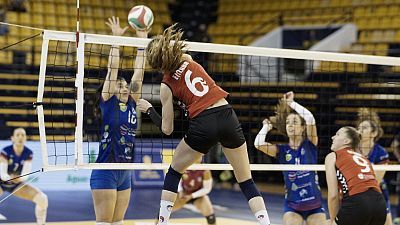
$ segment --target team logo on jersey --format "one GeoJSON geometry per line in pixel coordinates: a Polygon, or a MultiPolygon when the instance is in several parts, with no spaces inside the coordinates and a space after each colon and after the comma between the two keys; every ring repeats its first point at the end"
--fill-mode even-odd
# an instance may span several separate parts
{"type": "MultiPolygon", "coordinates": [[[[13,159],[11,158],[8,160],[8,163],[10,165],[13,164],[13,159]]],[[[12,156],[11,156],[12,157],[12,156]]]]}
{"type": "Polygon", "coordinates": [[[106,143],[102,145],[103,150],[105,150],[107,148],[107,144],[106,143]]]}
{"type": "Polygon", "coordinates": [[[294,191],[298,190],[298,186],[294,183],[292,183],[292,185],[291,190],[294,191]]]}
{"type": "Polygon", "coordinates": [[[305,149],[303,147],[301,150],[301,155],[305,155],[305,149]]]}
{"type": "Polygon", "coordinates": [[[119,103],[120,110],[123,112],[126,112],[127,108],[127,105],[124,103],[119,103]]]}
{"type": "Polygon", "coordinates": [[[126,138],[122,136],[120,139],[120,141],[119,141],[121,145],[124,145],[126,143],[125,139],[126,138]]]}
{"type": "Polygon", "coordinates": [[[292,160],[292,155],[290,154],[286,154],[285,157],[286,161],[288,161],[292,160]]]}
{"type": "Polygon", "coordinates": [[[299,193],[300,197],[302,197],[302,198],[309,193],[308,192],[306,189],[302,189],[299,193]]]}

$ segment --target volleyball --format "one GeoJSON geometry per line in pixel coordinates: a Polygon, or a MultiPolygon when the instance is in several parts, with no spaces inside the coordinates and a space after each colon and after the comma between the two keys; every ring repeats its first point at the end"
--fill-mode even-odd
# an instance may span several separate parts
{"type": "Polygon", "coordinates": [[[148,7],[143,5],[139,5],[134,7],[130,10],[130,11],[128,15],[128,21],[129,23],[134,29],[139,30],[144,30],[150,28],[153,23],[154,18],[152,10],[148,7]]]}

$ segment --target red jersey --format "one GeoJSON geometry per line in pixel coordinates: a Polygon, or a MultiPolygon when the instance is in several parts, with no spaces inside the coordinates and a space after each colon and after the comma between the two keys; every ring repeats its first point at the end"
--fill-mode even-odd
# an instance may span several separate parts
{"type": "Polygon", "coordinates": [[[182,186],[183,192],[187,195],[191,194],[203,188],[203,176],[205,172],[206,171],[200,170],[187,170],[182,176],[182,186]]]}
{"type": "Polygon", "coordinates": [[[336,164],[335,162],[336,169],[336,173],[338,181],[339,191],[343,197],[353,196],[353,195],[364,192],[371,188],[378,192],[381,192],[378,182],[375,178],[375,174],[371,164],[369,160],[365,157],[360,154],[353,151],[349,148],[347,148],[336,151],[336,164]]]}
{"type": "Polygon", "coordinates": [[[209,76],[202,66],[194,61],[185,61],[173,74],[167,73],[164,74],[162,82],[166,84],[171,90],[174,97],[178,99],[182,107],[189,112],[189,118],[193,118],[213,104],[217,102],[219,99],[227,97],[228,93],[222,89],[222,88],[215,84],[214,80],[209,76]]]}

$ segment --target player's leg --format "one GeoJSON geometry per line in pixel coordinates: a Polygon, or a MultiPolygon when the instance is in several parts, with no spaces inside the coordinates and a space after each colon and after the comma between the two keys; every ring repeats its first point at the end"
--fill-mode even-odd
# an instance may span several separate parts
{"type": "Polygon", "coordinates": [[[127,170],[119,170],[121,171],[116,171],[116,174],[118,174],[117,183],[118,183],[117,190],[117,197],[113,218],[113,225],[122,225],[127,209],[129,205],[131,193],[131,171],[127,170]]]}
{"type": "Polygon", "coordinates": [[[235,113],[232,108],[221,111],[218,116],[218,134],[220,143],[223,147],[223,151],[230,164],[232,165],[236,179],[243,193],[248,200],[249,206],[260,224],[270,224],[264,201],[252,178],[246,143],[241,126],[235,113]]]}
{"type": "Polygon", "coordinates": [[[90,180],[90,184],[92,191],[92,195],[95,212],[96,218],[96,225],[104,225],[111,224],[113,221],[114,212],[117,199],[117,184],[115,175],[115,171],[109,170],[93,170],[91,176],[90,180]]]}
{"type": "Polygon", "coordinates": [[[46,220],[47,213],[48,201],[47,194],[46,196],[43,192],[36,188],[28,184],[24,186],[20,189],[14,193],[14,196],[27,200],[34,202],[36,206],[35,207],[35,213],[36,219],[38,224],[45,224],[46,220]]]}
{"type": "Polygon", "coordinates": [[[283,225],[301,225],[303,224],[303,220],[302,216],[297,213],[293,212],[286,212],[283,216],[283,225]]]}
{"type": "Polygon", "coordinates": [[[117,199],[117,193],[116,189],[93,189],[92,192],[93,202],[95,211],[96,219],[96,224],[111,224],[113,219],[114,212],[117,199]]]}
{"type": "Polygon", "coordinates": [[[386,219],[386,220],[384,225],[392,225],[393,224],[392,220],[393,222],[392,215],[391,213],[388,213],[386,219]]]}
{"type": "Polygon", "coordinates": [[[159,225],[167,224],[175,202],[177,194],[178,185],[182,175],[188,167],[198,160],[203,154],[199,152],[194,150],[182,139],[175,150],[171,165],[165,177],[163,190],[162,190],[160,206],[159,219],[159,225]]]}
{"type": "Polygon", "coordinates": [[[3,189],[0,185],[0,196],[4,193],[3,189]]]}
{"type": "Polygon", "coordinates": [[[306,224],[309,225],[322,225],[326,224],[326,214],[324,213],[315,213],[313,214],[312,214],[307,217],[306,224]]]}
{"type": "Polygon", "coordinates": [[[186,204],[187,204],[187,201],[183,198],[181,198],[178,196],[174,204],[172,212],[175,212],[179,210],[186,204]]]}
{"type": "Polygon", "coordinates": [[[270,223],[267,211],[265,205],[264,201],[252,178],[248,156],[246,142],[239,147],[234,149],[223,147],[223,151],[227,159],[232,166],[234,171],[235,177],[243,193],[248,200],[249,206],[254,214],[258,220],[260,224],[268,224],[270,223]]]}
{"type": "Polygon", "coordinates": [[[208,225],[215,225],[216,223],[216,219],[212,205],[208,195],[206,195],[202,197],[195,200],[193,204],[194,204],[197,209],[198,209],[207,220],[208,225]]]}
{"type": "Polygon", "coordinates": [[[131,194],[131,188],[120,191],[117,191],[117,198],[114,212],[113,219],[113,225],[122,225],[123,223],[124,217],[126,212],[129,205],[130,198],[131,194]]]}

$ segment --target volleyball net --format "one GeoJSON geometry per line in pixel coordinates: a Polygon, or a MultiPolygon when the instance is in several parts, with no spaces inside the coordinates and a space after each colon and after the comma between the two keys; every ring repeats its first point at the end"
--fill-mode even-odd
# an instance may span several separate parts
{"type": "MultiPolygon", "coordinates": [[[[379,141],[384,147],[389,147],[399,124],[398,120],[400,111],[396,106],[400,100],[399,84],[396,77],[400,67],[400,59],[392,57],[266,48],[205,43],[187,42],[187,49],[194,59],[202,65],[219,86],[230,93],[229,100],[239,118],[246,138],[252,170],[270,171],[295,170],[324,170],[323,160],[330,150],[331,138],[341,126],[356,126],[358,108],[363,107],[374,109],[381,118],[381,125],[385,133],[379,141]],[[311,111],[316,119],[319,141],[319,165],[289,165],[273,164],[274,160],[256,149],[253,144],[264,119],[275,115],[275,107],[284,94],[289,91],[293,91],[297,102],[311,111]]],[[[146,47],[150,39],[79,33],[44,30],[37,100],[38,104],[37,109],[44,170],[95,169],[167,169],[175,148],[184,135],[188,124],[184,111],[175,107],[175,130],[171,136],[163,135],[147,116],[137,111],[138,127],[135,146],[131,149],[134,153],[134,163],[95,163],[100,146],[100,135],[101,123],[93,114],[96,91],[103,82],[107,73],[107,66],[111,45],[120,46],[119,77],[123,77],[129,82],[135,69],[136,49],[146,47]],[[54,78],[49,81],[49,76],[54,78]]],[[[161,112],[159,89],[162,75],[146,65],[142,93],[142,97],[152,103],[158,112],[161,112]]],[[[232,169],[221,153],[221,146],[217,145],[211,149],[203,164],[195,165],[191,169],[228,170],[232,169]]],[[[266,136],[269,143],[287,143],[287,137],[275,128],[266,136]]],[[[376,166],[377,170],[400,170],[400,165],[376,166]]]]}

